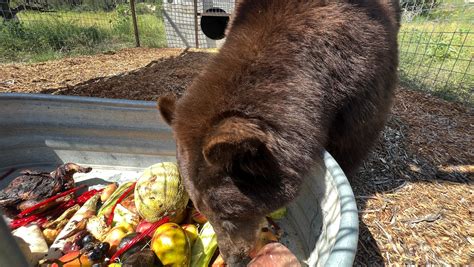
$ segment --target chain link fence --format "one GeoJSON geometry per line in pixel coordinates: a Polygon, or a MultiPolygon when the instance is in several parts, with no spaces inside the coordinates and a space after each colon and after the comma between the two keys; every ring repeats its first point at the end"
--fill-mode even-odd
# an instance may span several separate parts
{"type": "MultiPolygon", "coordinates": [[[[235,0],[0,0],[0,41],[0,62],[17,61],[40,61],[72,54],[93,53],[140,45],[146,47],[189,47],[210,48],[219,47],[223,42],[225,29],[235,7],[235,0]]],[[[474,55],[474,0],[401,0],[403,11],[403,21],[399,36],[400,56],[400,76],[402,84],[408,87],[425,90],[442,97],[471,104],[474,103],[473,95],[474,81],[473,59],[474,55]]]]}

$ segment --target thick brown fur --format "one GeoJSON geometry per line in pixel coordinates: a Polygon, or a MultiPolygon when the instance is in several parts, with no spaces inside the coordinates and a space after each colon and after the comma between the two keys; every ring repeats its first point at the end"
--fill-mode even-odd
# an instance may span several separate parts
{"type": "Polygon", "coordinates": [[[244,266],[248,261],[248,253],[255,241],[258,228],[265,215],[291,202],[298,194],[302,180],[313,165],[322,160],[322,153],[325,148],[333,155],[348,175],[353,174],[377,138],[387,118],[397,81],[397,67],[398,63],[397,38],[400,16],[397,0],[333,1],[244,0],[239,2],[227,39],[220,51],[178,102],[170,96],[159,99],[159,107],[165,119],[173,128],[177,145],[177,158],[185,185],[195,206],[208,217],[217,232],[219,248],[229,266],[244,266]]]}

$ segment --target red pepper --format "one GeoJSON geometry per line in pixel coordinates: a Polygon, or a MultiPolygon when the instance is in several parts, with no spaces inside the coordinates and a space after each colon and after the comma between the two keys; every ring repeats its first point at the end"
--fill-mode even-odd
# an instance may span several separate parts
{"type": "Polygon", "coordinates": [[[39,215],[32,215],[30,216],[25,218],[13,220],[10,224],[10,228],[13,230],[28,224],[36,221],[43,217],[39,215]]]}
{"type": "Polygon", "coordinates": [[[97,189],[93,189],[86,192],[79,196],[76,200],[77,204],[82,205],[88,200],[95,195],[102,192],[105,189],[95,190],[97,189]]]}
{"type": "Polygon", "coordinates": [[[73,193],[78,190],[86,186],[87,185],[82,185],[66,191],[57,195],[44,200],[37,204],[25,210],[18,214],[18,217],[21,218],[28,214],[45,205],[57,199],[65,196],[69,194],[73,193]]]}
{"type": "Polygon", "coordinates": [[[10,224],[10,228],[13,230],[20,227],[34,222],[40,225],[42,225],[48,222],[48,221],[47,217],[56,218],[61,215],[64,211],[76,204],[75,200],[72,199],[68,201],[63,203],[62,203],[54,209],[52,210],[45,211],[41,213],[37,214],[35,214],[25,217],[13,220],[10,224]]]}
{"type": "Polygon", "coordinates": [[[39,225],[42,225],[48,222],[47,218],[46,218],[42,217],[44,218],[40,218],[35,222],[39,225]]]}
{"type": "Polygon", "coordinates": [[[27,225],[31,223],[36,223],[39,225],[41,225],[47,222],[48,220],[44,217],[41,215],[36,215],[36,214],[25,218],[13,220],[10,224],[11,231],[12,230],[13,230],[23,226],[27,225]]]}
{"type": "Polygon", "coordinates": [[[58,207],[57,210],[59,210],[61,214],[67,209],[75,205],[75,204],[79,204],[73,199],[70,200],[66,202],[61,203],[58,207]]]}
{"type": "Polygon", "coordinates": [[[107,223],[110,226],[112,224],[114,216],[114,212],[117,205],[125,198],[126,198],[129,193],[135,188],[136,182],[135,182],[119,197],[117,201],[112,208],[111,213],[108,218],[107,223]]]}
{"type": "Polygon", "coordinates": [[[120,249],[111,257],[110,262],[112,262],[119,257],[125,252],[137,243],[144,239],[147,236],[152,233],[160,226],[165,223],[169,222],[169,217],[165,216],[160,220],[152,224],[152,226],[145,231],[136,236],[120,249]]]}
{"type": "MultiPolygon", "coordinates": [[[[84,193],[75,200],[71,199],[67,201],[62,203],[53,209],[45,211],[41,213],[35,214],[26,217],[22,217],[26,214],[30,212],[29,210],[38,206],[40,207],[51,202],[58,198],[58,196],[51,198],[41,202],[26,210],[19,214],[20,219],[13,220],[10,224],[10,227],[12,230],[28,224],[35,222],[41,225],[48,222],[47,217],[56,218],[69,208],[77,204],[82,205],[89,199],[96,194],[102,192],[103,189],[99,190],[90,190],[84,193]]],[[[67,191],[61,194],[72,193],[67,191]]],[[[73,190],[75,191],[80,188],[78,187],[73,190]]]]}

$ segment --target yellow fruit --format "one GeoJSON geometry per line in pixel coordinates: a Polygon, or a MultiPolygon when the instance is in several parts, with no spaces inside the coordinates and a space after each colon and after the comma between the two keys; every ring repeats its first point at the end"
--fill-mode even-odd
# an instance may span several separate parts
{"type": "Polygon", "coordinates": [[[110,248],[109,253],[112,254],[117,250],[117,247],[122,239],[129,234],[134,232],[133,228],[130,224],[124,223],[121,224],[111,229],[107,234],[103,242],[106,242],[110,244],[110,248]]]}
{"type": "Polygon", "coordinates": [[[118,226],[117,224],[117,227],[121,227],[122,228],[127,232],[129,233],[134,232],[134,226],[128,223],[124,223],[126,222],[122,223],[121,222],[118,226]]]}
{"type": "Polygon", "coordinates": [[[178,225],[174,223],[166,223],[158,227],[153,236],[151,244],[151,248],[155,253],[162,263],[166,266],[176,266],[185,267],[190,265],[191,248],[188,239],[184,230],[178,225]]]}
{"type": "Polygon", "coordinates": [[[197,238],[199,233],[198,228],[196,225],[192,224],[183,224],[185,225],[181,225],[187,236],[190,244],[192,248],[192,246],[197,238]]]}
{"type": "Polygon", "coordinates": [[[158,220],[169,213],[174,213],[175,215],[170,218],[173,223],[183,219],[184,215],[181,213],[184,211],[189,200],[189,196],[187,194],[181,181],[181,178],[176,164],[171,162],[164,162],[153,165],[145,170],[138,180],[134,190],[135,205],[138,212],[142,218],[151,223],[158,221],[158,220]]]}

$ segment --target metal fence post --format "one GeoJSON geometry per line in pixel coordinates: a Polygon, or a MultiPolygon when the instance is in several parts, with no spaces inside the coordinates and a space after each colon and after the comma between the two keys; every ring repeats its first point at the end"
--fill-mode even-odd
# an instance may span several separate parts
{"type": "Polygon", "coordinates": [[[134,31],[135,39],[136,43],[136,47],[140,47],[140,42],[138,28],[137,23],[137,19],[135,9],[135,0],[130,0],[130,4],[132,16],[134,31]]]}
{"type": "Polygon", "coordinates": [[[194,0],[194,15],[195,33],[195,44],[196,48],[199,48],[199,34],[198,17],[198,7],[197,0],[194,0]]]}

